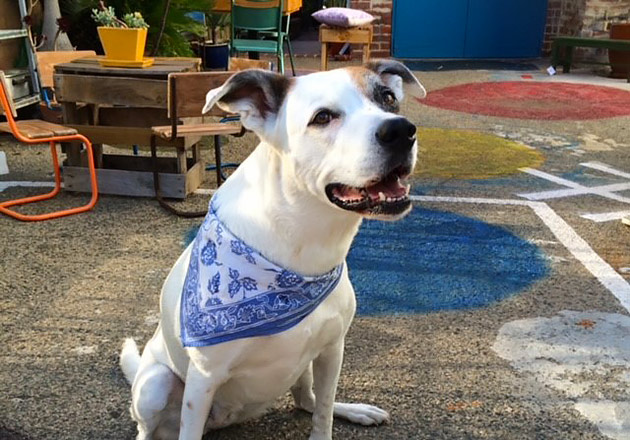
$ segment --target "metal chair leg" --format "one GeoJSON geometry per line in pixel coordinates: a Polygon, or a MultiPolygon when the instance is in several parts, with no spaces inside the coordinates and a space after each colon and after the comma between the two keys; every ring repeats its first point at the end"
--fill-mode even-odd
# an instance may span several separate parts
{"type": "Polygon", "coordinates": [[[291,67],[293,76],[296,76],[296,74],[294,62],[292,47],[288,36],[287,34],[286,40],[289,54],[291,67]]]}
{"type": "Polygon", "coordinates": [[[88,167],[90,175],[90,181],[92,192],[91,200],[85,205],[79,207],[37,215],[28,215],[17,212],[8,208],[12,206],[16,206],[28,204],[39,201],[50,199],[59,193],[61,188],[61,176],[56,147],[57,142],[53,140],[49,141],[51,149],[55,178],[55,188],[50,192],[45,194],[8,201],[0,203],[0,212],[16,219],[23,221],[39,221],[53,219],[80,213],[90,210],[94,207],[98,199],[98,186],[92,148],[92,144],[87,139],[80,135],[71,135],[73,136],[59,137],[60,140],[79,139],[85,144],[87,150],[88,160],[88,167]]]}

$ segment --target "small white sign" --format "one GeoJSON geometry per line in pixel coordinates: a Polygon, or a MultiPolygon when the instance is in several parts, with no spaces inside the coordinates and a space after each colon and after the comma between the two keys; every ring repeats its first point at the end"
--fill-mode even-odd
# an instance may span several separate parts
{"type": "Polygon", "coordinates": [[[551,76],[555,75],[557,73],[554,67],[553,66],[549,66],[547,69],[548,74],[551,76]]]}
{"type": "Polygon", "coordinates": [[[0,175],[9,174],[9,171],[6,159],[6,155],[4,151],[0,151],[0,175]]]}

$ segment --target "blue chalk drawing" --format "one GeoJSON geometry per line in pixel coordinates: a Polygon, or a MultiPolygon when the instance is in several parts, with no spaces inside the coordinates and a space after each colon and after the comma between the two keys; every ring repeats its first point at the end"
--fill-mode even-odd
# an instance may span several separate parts
{"type": "MultiPolygon", "coordinates": [[[[471,218],[447,212],[430,210],[416,206],[408,216],[397,222],[365,221],[355,239],[347,259],[350,277],[356,291],[358,315],[401,315],[483,307],[517,294],[546,276],[549,270],[545,257],[536,246],[518,237],[506,229],[471,218]]],[[[185,247],[194,239],[198,229],[197,225],[186,232],[183,242],[185,247]]]]}
{"type": "Polygon", "coordinates": [[[549,270],[545,257],[536,246],[518,237],[506,229],[471,218],[446,212],[425,209],[417,206],[405,219],[395,222],[365,221],[355,239],[348,257],[349,273],[357,295],[358,313],[362,315],[388,315],[409,314],[482,307],[519,293],[538,280],[546,276],[549,270]]]}

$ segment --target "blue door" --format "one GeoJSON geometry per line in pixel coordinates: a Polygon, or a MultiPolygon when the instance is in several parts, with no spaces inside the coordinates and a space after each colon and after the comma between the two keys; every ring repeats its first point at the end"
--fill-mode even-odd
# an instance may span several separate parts
{"type": "Polygon", "coordinates": [[[441,0],[395,0],[394,4],[393,21],[393,56],[401,58],[524,58],[540,56],[546,20],[547,0],[441,0]]]}
{"type": "Polygon", "coordinates": [[[401,58],[464,58],[464,46],[467,16],[468,0],[444,0],[440,1],[428,0],[394,0],[393,30],[394,56],[401,58]]]}

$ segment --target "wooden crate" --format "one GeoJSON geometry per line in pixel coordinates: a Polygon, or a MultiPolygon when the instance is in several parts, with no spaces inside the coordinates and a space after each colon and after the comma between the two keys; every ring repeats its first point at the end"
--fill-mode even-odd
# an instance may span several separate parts
{"type": "MultiPolygon", "coordinates": [[[[129,156],[121,155],[103,155],[103,168],[97,168],[98,187],[99,193],[117,195],[141,197],[155,197],[153,180],[152,163],[150,157],[134,157],[133,161],[129,161],[129,156]]],[[[158,163],[161,193],[166,198],[183,199],[199,187],[203,179],[205,164],[201,161],[196,162],[192,159],[187,159],[189,168],[186,173],[177,173],[177,159],[160,157],[158,163]]],[[[62,170],[65,191],[90,192],[90,182],[88,169],[84,167],[72,166],[63,166],[62,170]]]]}

